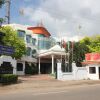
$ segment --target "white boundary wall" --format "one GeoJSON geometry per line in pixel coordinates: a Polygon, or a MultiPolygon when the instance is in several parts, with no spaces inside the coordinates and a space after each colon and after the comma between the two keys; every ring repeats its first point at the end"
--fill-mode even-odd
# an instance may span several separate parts
{"type": "Polygon", "coordinates": [[[87,75],[88,73],[87,68],[85,67],[76,67],[76,65],[74,62],[72,65],[72,72],[66,72],[66,73],[61,71],[61,63],[57,63],[57,79],[60,80],[79,80],[88,79],[87,75]]]}
{"type": "Polygon", "coordinates": [[[2,63],[5,62],[10,62],[13,68],[13,74],[16,74],[16,60],[14,58],[13,60],[11,56],[1,56],[0,59],[0,67],[2,63]]]}

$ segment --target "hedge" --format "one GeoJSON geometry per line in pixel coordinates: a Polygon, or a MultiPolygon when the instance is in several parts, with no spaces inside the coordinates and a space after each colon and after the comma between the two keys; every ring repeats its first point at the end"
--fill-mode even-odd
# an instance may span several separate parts
{"type": "Polygon", "coordinates": [[[18,79],[18,76],[17,75],[9,74],[4,74],[0,75],[0,83],[4,84],[8,84],[17,83],[18,79]]]}

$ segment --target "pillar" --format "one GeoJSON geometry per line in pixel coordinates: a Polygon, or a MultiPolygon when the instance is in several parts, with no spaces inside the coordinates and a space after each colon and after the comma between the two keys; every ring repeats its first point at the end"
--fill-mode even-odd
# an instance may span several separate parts
{"type": "Polygon", "coordinates": [[[54,74],[54,55],[52,55],[52,74],[54,74]]]}
{"type": "Polygon", "coordinates": [[[39,56],[39,61],[38,70],[38,74],[40,74],[40,58],[39,56]]]}

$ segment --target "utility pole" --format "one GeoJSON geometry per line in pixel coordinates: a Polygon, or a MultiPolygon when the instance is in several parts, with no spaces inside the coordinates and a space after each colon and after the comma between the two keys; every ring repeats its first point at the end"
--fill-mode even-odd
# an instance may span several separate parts
{"type": "Polygon", "coordinates": [[[11,4],[10,0],[7,0],[5,1],[6,5],[6,13],[7,23],[10,24],[10,4],[11,4]]]}

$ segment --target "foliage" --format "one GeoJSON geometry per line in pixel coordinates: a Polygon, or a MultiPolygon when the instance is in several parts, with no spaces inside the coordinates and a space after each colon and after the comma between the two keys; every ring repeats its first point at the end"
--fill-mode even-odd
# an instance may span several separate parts
{"type": "Polygon", "coordinates": [[[70,41],[65,45],[67,45],[66,48],[66,52],[69,52],[70,56],[69,54],[69,64],[73,63],[72,62],[72,55],[73,57],[73,62],[74,60],[77,66],[81,66],[81,62],[85,59],[85,54],[91,52],[100,52],[100,35],[95,35],[97,36],[87,37],[84,38],[78,42],[74,42],[74,45],[72,49],[72,42],[70,41]]]}
{"type": "Polygon", "coordinates": [[[90,52],[100,52],[100,35],[95,35],[97,36],[87,37],[86,37],[79,42],[83,43],[89,48],[90,52]]]}
{"type": "MultiPolygon", "coordinates": [[[[80,67],[82,66],[81,63],[85,59],[85,53],[89,52],[89,48],[84,43],[80,43],[80,42],[73,42],[73,44],[72,44],[72,42],[69,42],[69,46],[68,45],[66,47],[66,51],[69,52],[69,58],[68,59],[69,59],[69,64],[71,66],[71,64],[72,62],[75,61],[76,65],[80,67]],[[74,45],[72,46],[72,45],[74,45]],[[69,47],[69,49],[68,48],[69,47]],[[69,50],[69,51],[68,51],[69,50]]],[[[68,43],[67,43],[68,44],[68,43]]]]}
{"type": "Polygon", "coordinates": [[[89,48],[83,43],[77,42],[74,44],[73,53],[73,59],[76,63],[76,65],[81,67],[82,66],[81,63],[85,58],[85,54],[89,52],[89,48]]]}
{"type": "Polygon", "coordinates": [[[13,55],[11,56],[17,59],[21,58],[26,52],[26,48],[25,45],[24,40],[20,38],[17,36],[17,32],[13,30],[10,26],[6,26],[1,28],[0,27],[0,31],[6,34],[5,35],[5,36],[3,40],[4,44],[4,45],[11,46],[13,47],[15,51],[13,55]]]}
{"type": "Polygon", "coordinates": [[[25,67],[26,65],[25,70],[25,74],[31,74],[29,75],[37,74],[38,73],[38,69],[36,65],[32,63],[30,66],[26,61],[26,63],[25,67]]]}
{"type": "Polygon", "coordinates": [[[0,75],[0,82],[3,84],[9,84],[16,83],[18,80],[18,76],[17,75],[9,74],[4,74],[0,75]]]}

